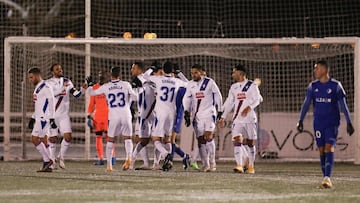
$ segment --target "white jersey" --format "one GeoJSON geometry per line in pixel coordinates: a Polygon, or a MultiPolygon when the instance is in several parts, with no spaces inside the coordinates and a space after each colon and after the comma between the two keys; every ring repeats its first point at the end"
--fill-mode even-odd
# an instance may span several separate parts
{"type": "Polygon", "coordinates": [[[183,82],[179,79],[175,78],[174,77],[165,75],[166,76],[149,76],[148,80],[154,83],[155,87],[156,100],[155,109],[156,112],[174,112],[175,114],[176,108],[176,98],[178,90],[180,87],[184,86],[183,82]]]}
{"type": "Polygon", "coordinates": [[[34,113],[32,117],[35,119],[43,119],[47,120],[53,118],[54,118],[54,96],[52,90],[43,79],[36,86],[33,95],[33,100],[35,104],[35,109],[34,113]]]}
{"type": "Polygon", "coordinates": [[[217,105],[219,110],[222,109],[222,96],[220,91],[215,81],[210,78],[206,77],[202,77],[200,81],[194,81],[192,80],[188,82],[185,95],[183,99],[184,110],[187,111],[192,112],[192,116],[197,119],[207,118],[216,116],[216,110],[215,105],[217,105]]]}
{"type": "Polygon", "coordinates": [[[149,81],[148,81],[144,78],[144,74],[137,76],[140,81],[141,81],[143,86],[138,88],[134,88],[135,91],[138,95],[138,107],[139,115],[142,119],[146,119],[146,117],[149,117],[153,109],[152,108],[153,105],[155,101],[155,85],[153,82],[149,81]]]}
{"type": "Polygon", "coordinates": [[[70,99],[69,95],[71,94],[75,97],[77,98],[81,96],[84,92],[84,91],[81,87],[81,89],[82,90],[73,92],[74,90],[74,86],[72,82],[67,78],[63,77],[57,78],[53,77],[49,79],[48,78],[47,82],[51,87],[54,93],[55,112],[55,116],[58,117],[68,116],[69,115],[70,103],[70,99]]]}
{"type": "Polygon", "coordinates": [[[246,81],[234,83],[231,87],[229,91],[228,97],[225,102],[223,112],[222,118],[226,118],[229,113],[233,110],[234,112],[233,117],[233,121],[239,123],[257,123],[257,118],[256,114],[255,109],[262,101],[262,97],[260,94],[258,87],[254,82],[249,80],[244,80],[246,81]],[[245,117],[241,116],[241,112],[248,107],[252,108],[245,117]]]}
{"type": "Polygon", "coordinates": [[[124,116],[131,119],[131,115],[130,106],[131,102],[137,100],[137,96],[135,92],[133,90],[129,82],[118,80],[113,80],[109,82],[104,84],[94,91],[92,87],[89,88],[89,94],[90,96],[94,96],[102,94],[105,94],[107,100],[109,111],[109,120],[120,116],[120,117],[124,116]]]}

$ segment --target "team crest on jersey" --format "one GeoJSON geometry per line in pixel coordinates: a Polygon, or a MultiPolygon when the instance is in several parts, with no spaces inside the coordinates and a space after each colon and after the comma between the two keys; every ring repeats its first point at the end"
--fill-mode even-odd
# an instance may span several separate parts
{"type": "Polygon", "coordinates": [[[319,92],[318,88],[317,88],[313,91],[315,92],[319,92]]]}
{"type": "Polygon", "coordinates": [[[332,91],[329,87],[329,89],[327,89],[327,93],[330,94],[332,93],[332,91]]]}
{"type": "Polygon", "coordinates": [[[246,94],[244,93],[238,93],[237,95],[237,99],[240,100],[245,100],[246,98],[246,94]]]}
{"type": "Polygon", "coordinates": [[[205,97],[205,94],[202,92],[198,92],[195,94],[197,99],[200,99],[205,97]]]}

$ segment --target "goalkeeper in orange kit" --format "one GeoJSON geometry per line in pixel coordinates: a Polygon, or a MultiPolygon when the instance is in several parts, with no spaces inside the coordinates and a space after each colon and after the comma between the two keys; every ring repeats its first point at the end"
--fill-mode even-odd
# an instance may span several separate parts
{"type": "MultiPolygon", "coordinates": [[[[104,165],[103,157],[104,159],[103,150],[103,136],[107,137],[108,121],[108,109],[106,97],[102,94],[103,95],[91,96],[90,95],[90,99],[87,111],[88,114],[87,119],[87,124],[91,131],[95,133],[96,137],[96,148],[99,160],[94,165],[104,165]]],[[[105,72],[99,71],[98,75],[99,79],[99,82],[93,86],[93,89],[98,89],[100,86],[109,81],[109,77],[105,72]]],[[[113,154],[112,158],[113,166],[115,163],[115,151],[113,148],[113,154]]]]}

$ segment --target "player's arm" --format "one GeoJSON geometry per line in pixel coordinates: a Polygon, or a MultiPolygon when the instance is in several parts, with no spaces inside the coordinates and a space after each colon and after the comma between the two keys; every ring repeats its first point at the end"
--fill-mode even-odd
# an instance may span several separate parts
{"type": "Polygon", "coordinates": [[[128,91],[130,102],[130,103],[134,102],[138,100],[138,94],[136,94],[134,90],[132,88],[130,84],[131,83],[126,82],[126,83],[128,87],[128,91]]]}
{"type": "Polygon", "coordinates": [[[337,92],[338,102],[343,112],[346,119],[347,125],[347,131],[349,135],[352,135],[354,133],[354,129],[352,125],[350,114],[347,104],[346,99],[346,94],[341,84],[339,84],[337,88],[337,92]]]}
{"type": "Polygon", "coordinates": [[[71,81],[69,80],[68,82],[69,84],[67,88],[69,91],[71,95],[72,93],[73,97],[77,98],[81,98],[79,97],[84,94],[85,90],[82,86],[80,89],[81,90],[76,89],[71,81]]]}
{"type": "Polygon", "coordinates": [[[221,119],[220,118],[222,115],[223,104],[222,95],[216,83],[214,82],[216,81],[212,81],[212,91],[215,105],[217,105],[218,112],[217,119],[221,119]]]}
{"type": "Polygon", "coordinates": [[[299,132],[302,132],[303,130],[303,121],[308,111],[311,104],[311,102],[313,98],[313,94],[312,85],[310,84],[307,90],[306,96],[301,109],[299,121],[297,125],[297,128],[299,132]]]}
{"type": "Polygon", "coordinates": [[[47,95],[47,99],[49,108],[49,116],[50,120],[49,118],[51,128],[56,129],[54,128],[58,128],[57,127],[55,123],[54,116],[55,118],[55,109],[54,94],[51,87],[47,86],[46,87],[48,91],[46,94],[47,95]]]}
{"type": "Polygon", "coordinates": [[[223,113],[220,118],[219,123],[220,127],[222,127],[224,126],[224,122],[229,113],[233,110],[235,101],[235,97],[233,93],[232,88],[230,88],[227,99],[225,100],[222,111],[223,113]]]}
{"type": "Polygon", "coordinates": [[[244,117],[245,116],[249,111],[254,109],[261,103],[263,99],[261,95],[258,87],[256,84],[252,84],[248,91],[248,99],[247,97],[241,107],[240,111],[244,117]]]}
{"type": "Polygon", "coordinates": [[[91,85],[88,89],[88,93],[90,96],[94,96],[98,95],[105,94],[106,90],[105,85],[100,86],[98,89],[94,90],[92,86],[91,85]]]}
{"type": "Polygon", "coordinates": [[[190,112],[193,99],[193,96],[190,89],[190,85],[188,84],[186,88],[185,94],[184,94],[182,102],[183,103],[184,113],[185,124],[187,127],[190,126],[191,122],[190,121],[190,112]]]}

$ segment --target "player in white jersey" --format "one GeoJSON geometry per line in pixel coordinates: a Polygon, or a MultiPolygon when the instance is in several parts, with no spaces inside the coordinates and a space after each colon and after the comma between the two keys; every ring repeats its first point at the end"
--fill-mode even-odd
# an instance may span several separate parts
{"type": "MultiPolygon", "coordinates": [[[[165,75],[161,76],[149,76],[148,72],[144,75],[145,79],[150,81],[155,84],[156,99],[156,103],[154,108],[155,118],[153,125],[152,132],[152,140],[156,149],[161,153],[161,157],[165,158],[162,168],[165,172],[172,168],[171,159],[171,141],[170,137],[172,133],[173,127],[176,117],[176,98],[178,90],[181,86],[184,86],[182,81],[178,79],[173,76],[173,67],[170,62],[166,62],[163,67],[165,75]],[[162,143],[162,138],[165,144],[165,148],[162,143]]],[[[150,72],[153,70],[149,70],[150,72]]]]}
{"type": "Polygon", "coordinates": [[[232,138],[234,146],[234,154],[237,165],[234,169],[234,172],[243,173],[244,169],[243,157],[245,153],[248,153],[249,159],[248,173],[252,174],[255,173],[254,166],[254,162],[256,153],[256,149],[254,143],[257,138],[257,118],[255,109],[263,100],[257,84],[252,81],[247,79],[247,71],[245,67],[239,64],[233,70],[232,76],[236,83],[232,84],[227,98],[224,104],[224,110],[219,123],[220,126],[224,126],[224,121],[228,114],[233,110],[232,138]],[[244,138],[248,148],[243,147],[244,138]]]}
{"type": "MultiPolygon", "coordinates": [[[[55,111],[55,119],[57,127],[59,128],[55,131],[59,131],[62,136],[63,134],[60,151],[57,157],[57,160],[60,168],[65,169],[64,159],[67,150],[70,144],[72,137],[71,123],[69,114],[70,104],[70,95],[75,96],[73,97],[78,98],[84,93],[84,89],[82,86],[80,90],[76,89],[70,79],[63,76],[63,67],[59,64],[53,64],[50,68],[53,77],[47,80],[47,84],[51,87],[54,93],[55,111]]],[[[55,160],[56,144],[58,138],[56,133],[51,132],[48,140],[50,155],[53,161],[55,160]]]]}
{"type": "Polygon", "coordinates": [[[47,133],[50,127],[53,129],[57,127],[54,120],[54,98],[52,90],[42,78],[40,68],[34,67],[28,70],[28,77],[30,81],[35,87],[33,95],[33,100],[35,104],[35,110],[29,123],[29,128],[32,129],[32,142],[36,148],[42,156],[43,160],[43,167],[37,172],[52,172],[52,169],[50,167],[54,162],[51,160],[49,152],[46,147],[43,140],[47,133]]]}
{"type": "Polygon", "coordinates": [[[150,140],[150,134],[151,124],[154,117],[150,110],[153,102],[155,101],[155,95],[150,93],[153,92],[150,84],[144,79],[143,74],[144,70],[144,66],[142,62],[136,62],[131,66],[131,71],[133,78],[131,82],[132,87],[137,94],[138,94],[138,98],[137,107],[138,112],[135,125],[135,140],[136,144],[132,156],[132,162],[129,169],[133,169],[138,153],[140,153],[144,163],[139,167],[135,170],[142,170],[150,169],[150,163],[148,155],[147,147],[146,147],[150,140]]]}
{"type": "MultiPolygon", "coordinates": [[[[91,87],[93,83],[90,77],[87,78],[87,82],[90,87],[88,91],[90,96],[105,94],[108,104],[109,121],[108,130],[108,140],[106,146],[107,169],[108,173],[112,171],[112,163],[111,159],[112,155],[112,151],[116,136],[122,135],[125,143],[126,158],[126,162],[129,166],[131,162],[131,156],[133,148],[132,137],[132,117],[130,107],[131,102],[137,100],[137,95],[133,90],[129,82],[119,80],[120,72],[120,67],[113,67],[111,70],[111,81],[103,85],[99,88],[95,90],[91,87]]],[[[123,171],[128,169],[123,166],[123,171]]]]}
{"type": "Polygon", "coordinates": [[[222,96],[220,91],[216,83],[211,78],[200,76],[203,72],[202,66],[195,64],[191,69],[192,80],[188,82],[185,95],[183,101],[185,113],[184,117],[186,122],[186,126],[190,126],[192,118],[193,127],[198,141],[201,145],[199,150],[200,156],[203,162],[203,171],[207,172],[216,170],[215,153],[215,143],[213,139],[213,132],[215,129],[215,124],[217,117],[216,105],[219,110],[223,109],[222,108],[222,96]]]}

